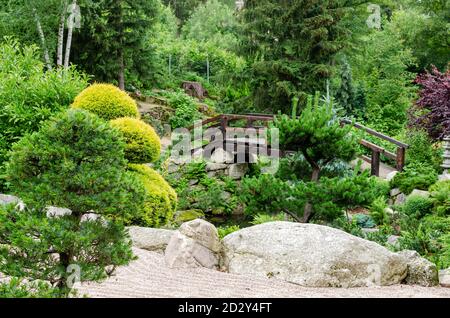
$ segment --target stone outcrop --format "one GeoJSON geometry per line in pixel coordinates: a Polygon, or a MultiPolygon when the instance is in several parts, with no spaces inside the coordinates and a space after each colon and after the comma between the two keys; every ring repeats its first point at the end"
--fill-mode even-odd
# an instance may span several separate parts
{"type": "Polygon", "coordinates": [[[133,245],[138,248],[156,252],[163,254],[169,242],[175,231],[173,230],[160,229],[141,227],[136,226],[132,226],[127,228],[128,229],[133,245]]]}
{"type": "Polygon", "coordinates": [[[223,241],[224,249],[224,264],[230,273],[245,274],[263,277],[275,277],[286,281],[304,286],[317,287],[355,287],[376,285],[381,286],[392,285],[401,283],[407,275],[407,264],[402,257],[373,242],[356,237],[340,230],[320,225],[285,222],[271,222],[243,229],[226,236],[223,241]]]}
{"type": "Polygon", "coordinates": [[[401,257],[403,257],[408,267],[408,272],[404,282],[409,285],[418,285],[422,286],[427,287],[435,286],[439,284],[438,273],[436,265],[424,258],[419,255],[416,251],[409,250],[405,250],[398,253],[401,257]]]}
{"type": "Polygon", "coordinates": [[[165,260],[167,265],[171,268],[191,268],[204,267],[216,270],[219,266],[219,258],[221,247],[217,230],[211,223],[200,219],[197,219],[192,221],[182,224],[180,228],[172,235],[165,251],[165,260]]]}

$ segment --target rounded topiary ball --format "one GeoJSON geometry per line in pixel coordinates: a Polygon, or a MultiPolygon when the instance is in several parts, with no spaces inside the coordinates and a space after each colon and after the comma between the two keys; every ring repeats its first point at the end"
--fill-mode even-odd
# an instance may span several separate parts
{"type": "Polygon", "coordinates": [[[166,224],[172,219],[177,206],[177,195],[175,191],[160,174],[151,168],[145,165],[129,164],[129,170],[143,183],[145,190],[145,198],[143,206],[140,212],[131,223],[147,226],[156,227],[166,224]]]}
{"type": "Polygon", "coordinates": [[[149,125],[138,119],[127,117],[121,118],[111,121],[111,125],[121,131],[125,138],[126,144],[125,158],[131,163],[150,163],[155,161],[159,158],[161,150],[161,142],[159,137],[153,128],[149,125]]]}
{"type": "Polygon", "coordinates": [[[72,106],[74,108],[83,109],[93,113],[106,120],[111,120],[123,117],[130,117],[139,118],[140,116],[136,102],[125,92],[113,85],[107,84],[93,84],[84,90],[76,97],[72,106]]]}

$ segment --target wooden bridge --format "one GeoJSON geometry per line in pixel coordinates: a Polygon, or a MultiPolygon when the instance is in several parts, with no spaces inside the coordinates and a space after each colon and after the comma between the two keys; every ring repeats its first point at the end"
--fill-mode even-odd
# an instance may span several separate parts
{"type": "MultiPolygon", "coordinates": [[[[200,126],[204,129],[213,128],[218,128],[221,132],[224,138],[219,140],[214,140],[214,136],[207,144],[192,150],[193,153],[208,146],[215,148],[229,149],[233,149],[235,154],[240,149],[245,149],[245,154],[254,153],[263,153],[270,157],[283,157],[293,153],[293,151],[282,151],[279,149],[275,149],[268,145],[267,141],[245,135],[249,128],[253,128],[258,135],[266,130],[270,122],[274,120],[274,115],[256,114],[247,114],[243,115],[231,114],[223,114],[205,120],[190,127],[190,131],[200,126]],[[224,136],[232,136],[230,139],[224,136]],[[235,125],[240,123],[240,127],[235,125]],[[239,134],[244,134],[240,138],[239,134]]],[[[342,125],[353,125],[354,127],[380,139],[387,141],[395,145],[397,149],[395,153],[389,151],[384,148],[364,139],[359,141],[362,146],[370,150],[372,156],[362,156],[361,158],[370,164],[372,175],[380,176],[380,167],[392,171],[402,171],[405,164],[406,149],[410,146],[406,144],[374,130],[358,123],[354,123],[349,120],[344,119],[340,121],[342,125]],[[391,167],[381,163],[381,154],[395,162],[395,167],[391,167]]],[[[252,162],[252,159],[247,156],[248,162],[252,162]]]]}

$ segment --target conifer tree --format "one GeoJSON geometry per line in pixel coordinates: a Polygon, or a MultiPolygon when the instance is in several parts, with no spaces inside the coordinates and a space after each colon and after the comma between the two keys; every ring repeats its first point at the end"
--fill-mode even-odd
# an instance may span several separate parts
{"type": "Polygon", "coordinates": [[[350,64],[346,61],[344,61],[340,75],[341,81],[340,85],[335,95],[336,100],[340,106],[344,108],[347,116],[356,115],[355,102],[355,89],[353,85],[351,69],[350,64]]]}
{"type": "MultiPolygon", "coordinates": [[[[281,149],[286,150],[300,152],[312,168],[311,182],[315,183],[319,183],[321,169],[336,160],[350,161],[355,158],[357,146],[357,141],[354,135],[350,132],[351,126],[342,127],[339,121],[334,120],[332,107],[332,103],[320,103],[318,94],[313,98],[309,95],[307,104],[298,117],[296,115],[296,111],[294,106],[293,116],[282,115],[275,118],[273,125],[279,129],[279,143],[281,149]]],[[[303,222],[308,222],[312,214],[313,210],[312,204],[308,203],[304,207],[303,222]]]]}
{"type": "Polygon", "coordinates": [[[332,63],[336,53],[346,46],[349,31],[340,25],[341,20],[349,8],[347,3],[353,3],[358,1],[344,1],[322,0],[318,1],[304,0],[284,0],[280,1],[264,0],[247,0],[242,11],[243,26],[242,35],[242,52],[250,57],[251,63],[249,73],[249,79],[252,85],[255,105],[263,110],[288,112],[287,106],[293,96],[299,95],[305,97],[305,93],[316,91],[324,91],[326,83],[332,73],[332,63]]]}

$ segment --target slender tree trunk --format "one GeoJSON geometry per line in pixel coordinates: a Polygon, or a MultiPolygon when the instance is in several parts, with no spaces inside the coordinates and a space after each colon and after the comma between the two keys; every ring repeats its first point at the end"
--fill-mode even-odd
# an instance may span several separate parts
{"type": "MultiPolygon", "coordinates": [[[[70,54],[72,41],[72,37],[74,25],[75,21],[74,22],[75,17],[72,10],[72,12],[70,18],[69,17],[68,30],[65,57],[64,64],[64,68],[68,68],[69,66],[70,54]]],[[[73,6],[72,7],[74,11],[77,3],[76,0],[74,0],[71,6],[73,6]]]]}
{"type": "MultiPolygon", "coordinates": [[[[119,65],[118,74],[118,78],[119,88],[124,91],[125,91],[125,71],[124,50],[124,46],[123,44],[124,40],[123,19],[123,14],[122,7],[119,5],[118,20],[119,22],[119,39],[118,60],[119,65]]],[[[120,4],[121,0],[119,3],[120,4]]]]}
{"type": "Polygon", "coordinates": [[[49,71],[50,70],[52,69],[52,63],[51,63],[48,51],[46,44],[46,40],[45,37],[40,20],[40,19],[35,8],[33,8],[33,13],[35,18],[37,29],[40,39],[44,56],[44,60],[49,71]]]}
{"type": "Polygon", "coordinates": [[[124,91],[125,91],[125,67],[123,50],[121,47],[119,50],[119,72],[118,76],[119,88],[124,91]]]}
{"type": "Polygon", "coordinates": [[[68,1],[64,0],[62,6],[59,29],[58,34],[57,58],[57,65],[59,66],[63,66],[63,54],[64,38],[64,34],[66,15],[67,11],[68,1]]]}

